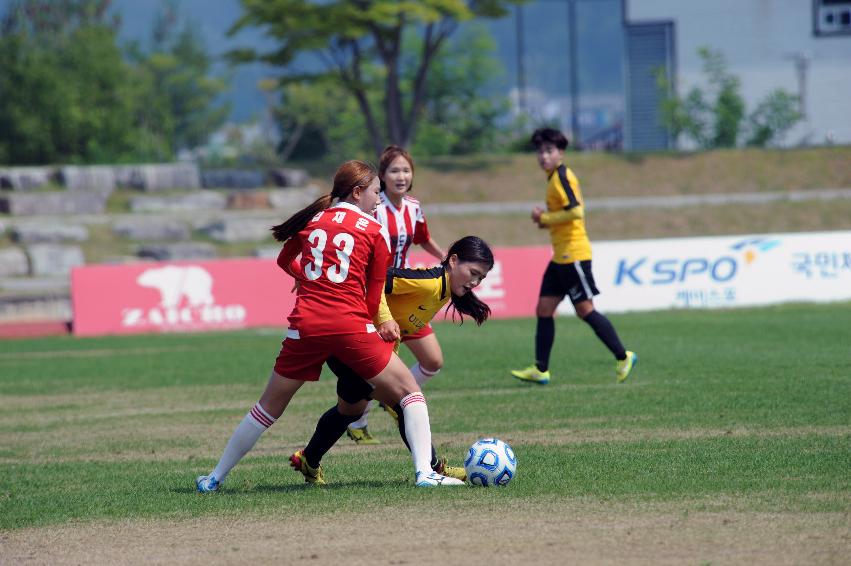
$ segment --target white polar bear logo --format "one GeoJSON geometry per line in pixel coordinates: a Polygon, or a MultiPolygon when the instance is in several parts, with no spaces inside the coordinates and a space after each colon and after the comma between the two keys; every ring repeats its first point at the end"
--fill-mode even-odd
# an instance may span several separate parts
{"type": "Polygon", "coordinates": [[[137,278],[137,282],[140,286],[154,288],[160,291],[161,297],[160,305],[164,308],[178,308],[183,298],[187,300],[189,306],[194,307],[213,304],[212,287],[213,280],[209,272],[198,266],[179,267],[175,266],[168,266],[160,268],[150,269],[144,272],[137,278]]]}

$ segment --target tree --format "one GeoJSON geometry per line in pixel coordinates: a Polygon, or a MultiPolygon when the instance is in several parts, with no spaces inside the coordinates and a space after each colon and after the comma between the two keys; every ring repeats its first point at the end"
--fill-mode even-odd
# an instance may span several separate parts
{"type": "Polygon", "coordinates": [[[210,134],[225,122],[229,111],[228,105],[215,105],[214,100],[227,88],[224,81],[211,75],[212,62],[200,37],[190,21],[182,22],[173,0],[163,2],[157,17],[152,34],[152,47],[147,53],[137,45],[130,46],[130,58],[138,70],[140,84],[144,86],[146,101],[139,108],[140,125],[152,139],[159,139],[168,153],[162,157],[167,159],[173,151],[196,147],[206,141],[210,134]]]}
{"type": "MultiPolygon", "coordinates": [[[[508,113],[509,103],[506,97],[482,95],[505,72],[500,62],[494,55],[496,44],[486,28],[474,25],[468,27],[444,45],[436,55],[427,84],[423,111],[424,121],[414,147],[417,154],[428,155],[464,154],[492,150],[498,136],[498,121],[508,113]]],[[[407,65],[407,72],[414,72],[414,65],[407,65]]]]}
{"type": "Polygon", "coordinates": [[[505,15],[507,6],[524,0],[331,0],[320,2],[306,2],[302,0],[242,0],[244,14],[230,30],[231,35],[249,26],[264,28],[267,34],[280,42],[279,49],[262,54],[250,49],[232,51],[230,55],[234,62],[261,61],[288,69],[300,54],[313,54],[321,61],[322,71],[301,74],[301,78],[333,77],[339,87],[354,98],[362,116],[374,151],[380,153],[387,141],[408,147],[416,136],[417,125],[425,103],[427,79],[437,52],[457,28],[459,22],[478,17],[497,18],[505,15]],[[415,33],[418,46],[414,60],[415,71],[409,76],[404,75],[401,68],[402,46],[407,33],[415,33]],[[366,76],[370,63],[380,67],[383,89],[379,101],[371,101],[366,76]]]}
{"type": "MultiPolygon", "coordinates": [[[[498,120],[508,112],[508,101],[500,97],[490,97],[481,95],[504,71],[499,61],[492,55],[496,48],[495,43],[485,28],[471,25],[442,46],[435,56],[427,85],[422,113],[423,119],[412,147],[417,156],[459,154],[492,149],[498,135],[498,120]]],[[[285,137],[280,148],[280,159],[355,156],[371,144],[365,133],[354,98],[338,96],[338,82],[332,76],[320,80],[285,83],[281,91],[281,102],[274,112],[285,137]]],[[[411,84],[408,80],[416,71],[417,43],[412,37],[403,44],[400,68],[404,84],[411,84]]],[[[372,101],[380,100],[381,92],[374,80],[367,80],[367,98],[372,101]]],[[[381,77],[381,70],[374,65],[366,65],[365,77],[381,77]]],[[[274,81],[267,81],[265,88],[274,89],[274,81]]]]}
{"type": "Polygon", "coordinates": [[[174,150],[199,144],[224,120],[228,109],[214,107],[213,100],[224,87],[222,82],[209,76],[210,60],[189,24],[178,32],[175,19],[162,18],[150,55],[131,45],[128,53],[118,45],[119,18],[110,12],[111,0],[17,0],[9,5],[0,22],[0,129],[0,163],[37,164],[62,162],[75,163],[96,163],[173,158],[174,150]]]}
{"type": "Polygon", "coordinates": [[[762,147],[769,145],[776,141],[781,141],[788,130],[792,128],[802,117],[797,107],[800,98],[781,89],[776,89],[760,102],[756,108],[749,116],[749,138],[746,145],[762,147]]]}
{"type": "Polygon", "coordinates": [[[685,98],[680,98],[673,90],[663,71],[657,72],[657,86],[662,94],[661,111],[663,124],[668,128],[675,139],[684,134],[698,146],[704,149],[723,147],[734,147],[737,143],[741,126],[745,113],[745,104],[740,92],[740,78],[728,72],[726,60],[720,52],[706,47],[700,47],[697,52],[703,62],[703,70],[707,77],[707,90],[692,86],[685,98]]]}
{"type": "Polygon", "coordinates": [[[131,105],[129,72],[116,41],[117,19],[108,15],[110,0],[21,0],[10,5],[0,25],[0,93],[0,160],[7,163],[96,162],[123,158],[133,150],[133,115],[131,105]]]}

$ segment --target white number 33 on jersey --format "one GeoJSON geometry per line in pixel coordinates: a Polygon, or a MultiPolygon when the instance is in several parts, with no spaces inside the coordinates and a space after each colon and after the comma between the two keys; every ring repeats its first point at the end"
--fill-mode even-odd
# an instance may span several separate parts
{"type": "MultiPolygon", "coordinates": [[[[338,284],[343,282],[347,278],[350,264],[350,257],[354,247],[354,237],[350,234],[342,232],[333,237],[332,242],[338,261],[338,265],[330,265],[325,271],[328,280],[338,284]]],[[[324,255],[328,237],[326,231],[318,228],[309,233],[308,241],[311,245],[312,260],[304,266],[304,273],[308,280],[312,281],[320,278],[323,272],[324,255]]]]}

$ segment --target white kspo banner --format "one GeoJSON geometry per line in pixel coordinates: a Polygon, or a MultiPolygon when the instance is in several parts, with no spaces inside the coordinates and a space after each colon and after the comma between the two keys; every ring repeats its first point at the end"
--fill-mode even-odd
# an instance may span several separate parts
{"type": "MultiPolygon", "coordinates": [[[[594,278],[601,295],[595,298],[595,305],[603,312],[619,312],[679,308],[721,308],[796,302],[821,302],[851,300],[851,231],[810,233],[598,242],[593,245],[593,268],[594,278]]],[[[559,307],[560,314],[574,314],[568,300],[559,307]]]]}

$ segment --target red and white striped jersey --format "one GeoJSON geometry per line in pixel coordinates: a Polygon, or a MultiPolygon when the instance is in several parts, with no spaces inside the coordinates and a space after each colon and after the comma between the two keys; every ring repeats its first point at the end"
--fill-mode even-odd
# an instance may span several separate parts
{"type": "Polygon", "coordinates": [[[376,217],[389,233],[392,258],[390,266],[400,268],[408,267],[408,251],[412,244],[422,245],[430,240],[430,235],[427,224],[418,200],[410,196],[404,196],[400,208],[397,209],[384,192],[381,192],[381,201],[378,205],[375,213],[376,217]]]}
{"type": "Polygon", "coordinates": [[[300,337],[367,332],[372,326],[372,319],[378,309],[390,257],[389,240],[385,228],[372,217],[350,204],[342,202],[315,215],[299,233],[287,240],[278,256],[278,265],[300,282],[296,303],[289,317],[290,328],[289,333],[296,332],[300,337]],[[300,261],[294,261],[300,253],[300,261]]]}

